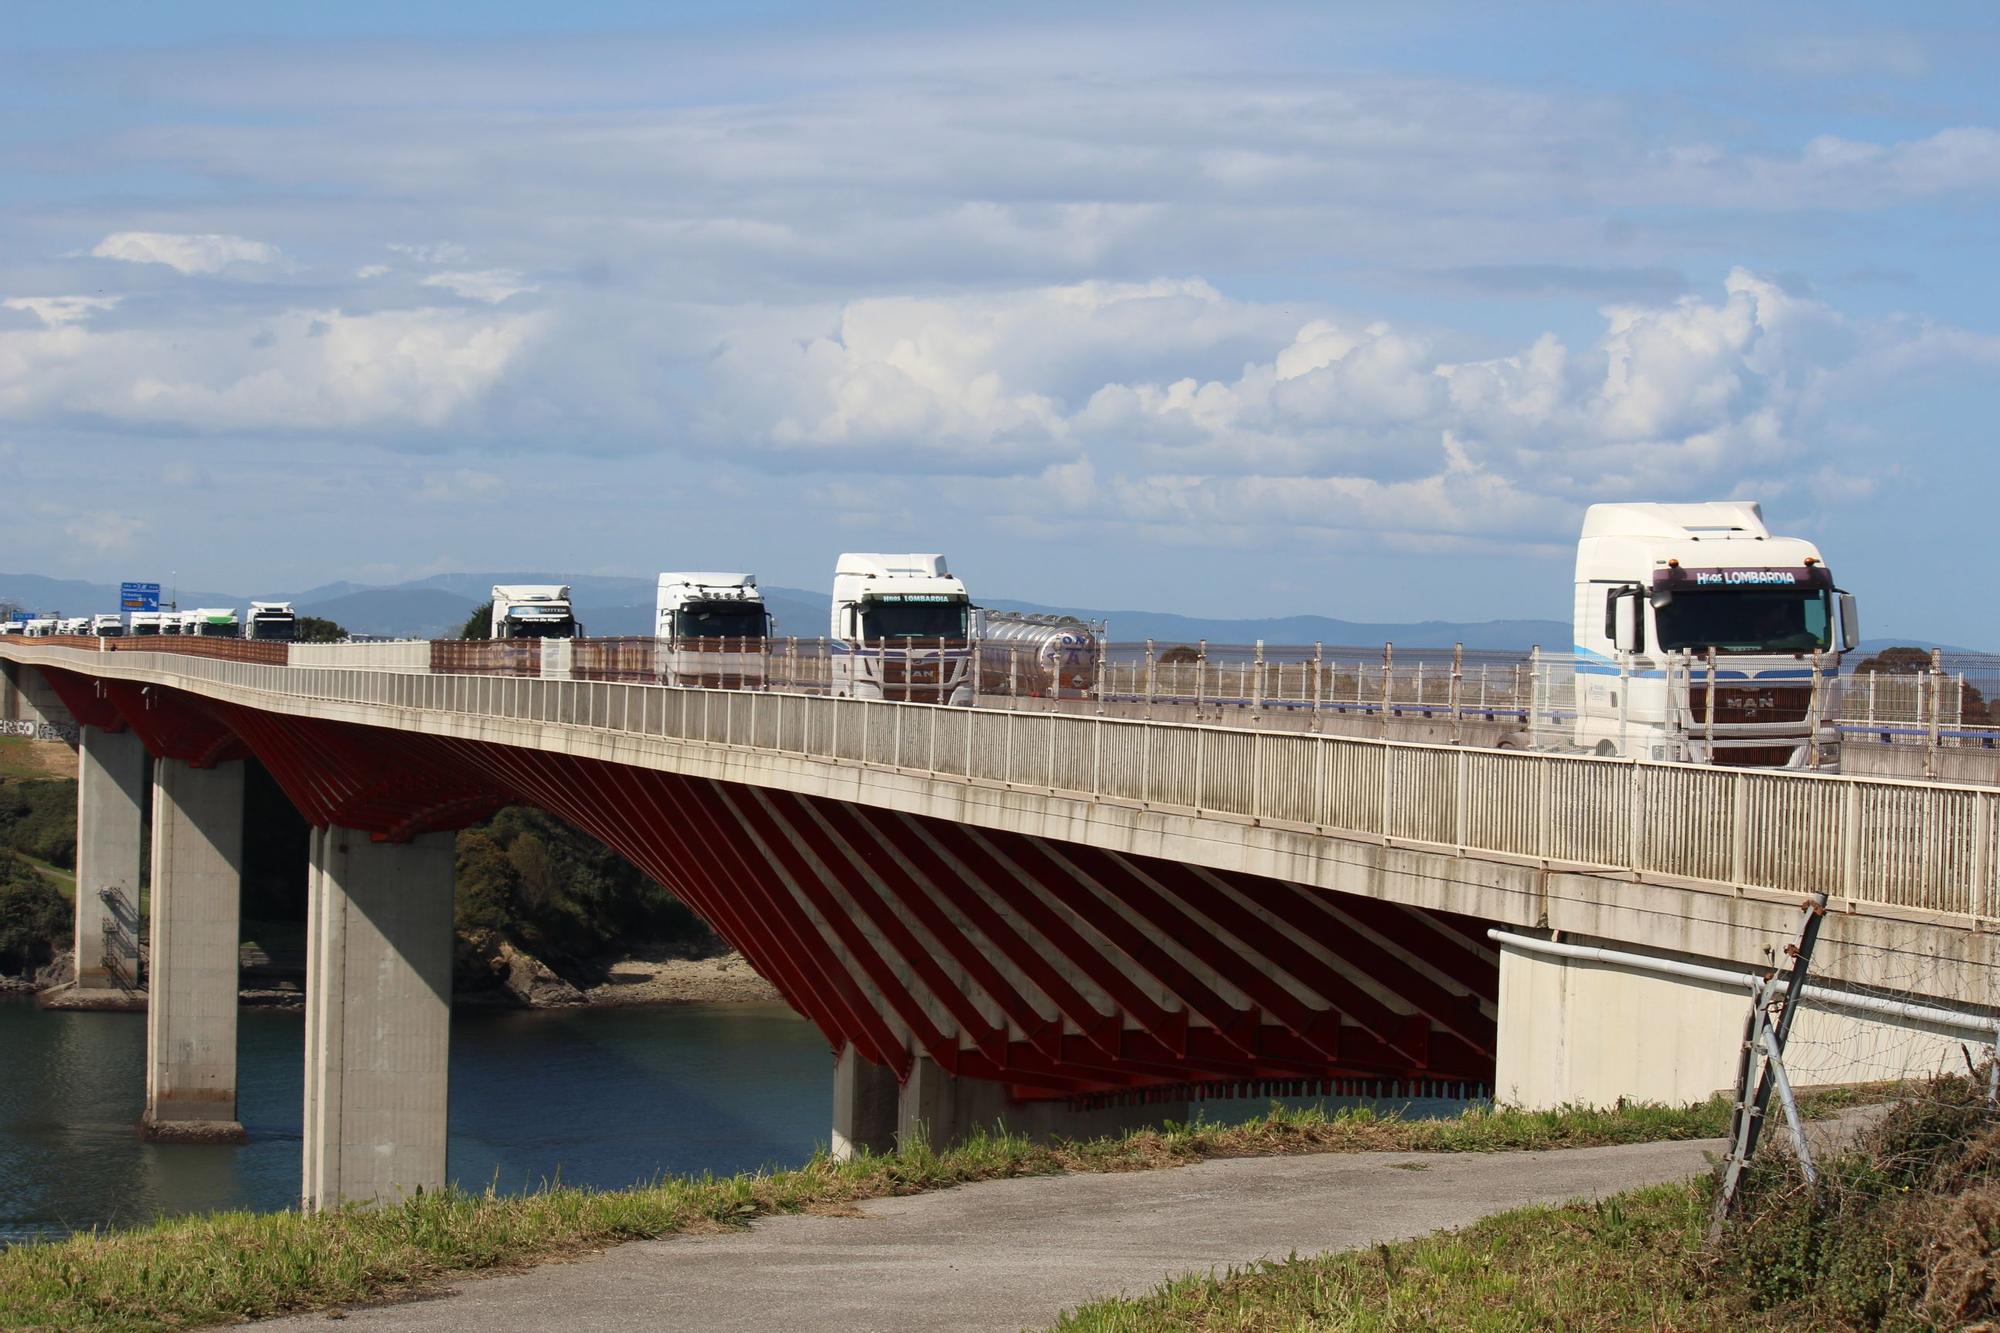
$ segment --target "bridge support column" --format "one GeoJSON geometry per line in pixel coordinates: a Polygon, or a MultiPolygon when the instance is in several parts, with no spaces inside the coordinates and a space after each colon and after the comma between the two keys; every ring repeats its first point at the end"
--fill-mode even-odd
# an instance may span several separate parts
{"type": "Polygon", "coordinates": [[[851,1043],[846,1045],[836,1059],[834,1075],[833,1112],[830,1151],[835,1160],[848,1160],[858,1152],[887,1153],[896,1147],[900,1092],[894,1070],[865,1060],[851,1043]]]}
{"type": "Polygon", "coordinates": [[[139,910],[147,755],[141,740],[129,731],[112,732],[90,725],[80,729],[74,949],[77,989],[131,991],[141,985],[138,966],[139,910]]]}
{"type": "Polygon", "coordinates": [[[160,759],[154,768],[149,1002],[147,1032],[147,1095],[142,1131],[158,1141],[241,1142],[244,1132],[237,1118],[237,1026],[244,771],[241,761],[198,770],[179,760],[160,759]]]}
{"type": "Polygon", "coordinates": [[[403,844],[376,843],[365,833],[336,827],[312,832],[308,930],[303,1200],[307,1208],[329,1208],[348,1202],[391,1201],[445,1184],[455,836],[448,832],[428,834],[403,844]]]}
{"type": "Polygon", "coordinates": [[[979,1131],[1021,1134],[1037,1139],[1101,1137],[1188,1118],[1189,1103],[1182,1101],[1076,1110],[1063,1101],[1012,1101],[1004,1084],[953,1077],[927,1057],[918,1057],[901,1089],[897,1119],[897,1142],[905,1146],[921,1138],[935,1148],[948,1147],[979,1131]]]}

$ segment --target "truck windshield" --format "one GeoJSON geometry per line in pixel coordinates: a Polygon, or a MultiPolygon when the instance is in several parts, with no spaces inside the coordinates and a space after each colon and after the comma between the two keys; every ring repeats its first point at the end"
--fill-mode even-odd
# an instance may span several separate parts
{"type": "Polygon", "coordinates": [[[1804,652],[1831,647],[1829,602],[1824,590],[1773,589],[1769,590],[1732,589],[1700,592],[1677,591],[1670,602],[1654,612],[1659,647],[1669,650],[1705,650],[1710,647],[1725,653],[1804,652]]]}
{"type": "Polygon", "coordinates": [[[200,637],[218,637],[235,638],[240,637],[238,626],[232,623],[221,623],[210,621],[201,623],[197,632],[200,637]]]}
{"type": "Polygon", "coordinates": [[[257,640],[280,641],[293,641],[296,637],[296,619],[290,616],[276,617],[260,616],[252,621],[250,637],[257,640]]]}
{"type": "Polygon", "coordinates": [[[675,612],[674,627],[675,637],[680,639],[699,638],[762,640],[767,632],[767,615],[762,603],[738,601],[693,602],[675,612]]]}
{"type": "Polygon", "coordinates": [[[509,615],[503,627],[503,638],[541,638],[564,639],[575,637],[575,622],[573,616],[566,614],[553,615],[531,613],[509,615]]]}
{"type": "Polygon", "coordinates": [[[966,622],[968,606],[965,599],[938,595],[892,595],[865,598],[862,604],[861,633],[865,641],[888,639],[963,639],[967,637],[966,622]]]}

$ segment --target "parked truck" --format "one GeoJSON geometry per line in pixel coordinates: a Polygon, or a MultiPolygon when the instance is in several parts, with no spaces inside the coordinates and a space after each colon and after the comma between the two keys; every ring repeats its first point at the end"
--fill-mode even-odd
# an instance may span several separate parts
{"type": "Polygon", "coordinates": [[[568,585],[495,585],[492,590],[490,637],[494,639],[572,639],[581,637],[583,631],[575,619],[568,585]]]}
{"type": "Polygon", "coordinates": [[[128,634],[133,637],[153,637],[161,635],[169,618],[169,613],[158,611],[133,611],[128,616],[128,634]]]}
{"type": "Polygon", "coordinates": [[[244,637],[253,640],[284,642],[296,641],[298,622],[292,603],[279,601],[252,601],[249,605],[244,628],[244,637]]]}
{"type": "Polygon", "coordinates": [[[832,692],[853,697],[965,705],[974,703],[971,675],[973,608],[964,584],[949,572],[943,554],[844,553],[838,557],[832,596],[830,649],[832,692]]]}
{"type": "Polygon", "coordinates": [[[662,572],[657,579],[656,628],[659,679],[670,685],[742,688],[762,685],[771,619],[753,574],[714,572],[662,572]]]}
{"type": "Polygon", "coordinates": [[[92,636],[102,638],[122,637],[125,633],[125,626],[122,616],[117,613],[96,614],[90,618],[89,632],[92,636]]]}
{"type": "Polygon", "coordinates": [[[1019,695],[1033,697],[1080,697],[1095,688],[1100,650],[1106,627],[1066,615],[981,609],[975,615],[979,648],[979,689],[982,694],[1019,695]]]}
{"type": "Polygon", "coordinates": [[[1837,588],[1818,547],[1804,539],[1771,535],[1755,502],[1728,501],[1696,504],[1593,504],[1585,515],[1575,573],[1576,745],[1593,753],[1735,766],[1833,769],[1838,766],[1839,661],[1860,639],[1855,598],[1837,588]]]}

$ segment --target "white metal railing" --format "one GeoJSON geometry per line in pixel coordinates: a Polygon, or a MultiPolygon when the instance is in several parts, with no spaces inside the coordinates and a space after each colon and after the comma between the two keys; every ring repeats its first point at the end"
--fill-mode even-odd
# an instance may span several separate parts
{"type": "Polygon", "coordinates": [[[430,674],[374,669],[281,666],[139,651],[89,663],[60,648],[0,641],[0,653],[26,661],[113,671],[165,672],[189,683],[260,695],[272,704],[305,699],[627,732],[710,745],[750,748],[1246,819],[1676,878],[1791,892],[1822,890],[1851,900],[1970,917],[2000,916],[1999,791],[1977,787],[1471,748],[1283,731],[1258,731],[1083,713],[954,708],[814,695],[515,676],[430,674]]]}

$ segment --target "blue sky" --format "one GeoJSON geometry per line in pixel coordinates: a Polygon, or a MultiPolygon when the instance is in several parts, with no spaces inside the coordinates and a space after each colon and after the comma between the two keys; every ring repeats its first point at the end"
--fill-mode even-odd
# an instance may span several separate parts
{"type": "Polygon", "coordinates": [[[17,6],[0,51],[0,567],[101,579],[177,576],[196,586],[295,586],[506,566],[645,575],[666,567],[746,567],[775,584],[824,585],[840,549],[944,549],[979,594],[1088,605],[1383,620],[1563,614],[1580,511],[1594,499],[1761,498],[1773,526],[1817,538],[1874,632],[2000,646],[1959,574],[1989,551],[2000,326],[1994,298],[2000,116],[1989,88],[2000,28],[1979,6],[1923,6],[1918,23],[1862,6],[1327,6],[963,7],[356,4],[17,6]]]}

